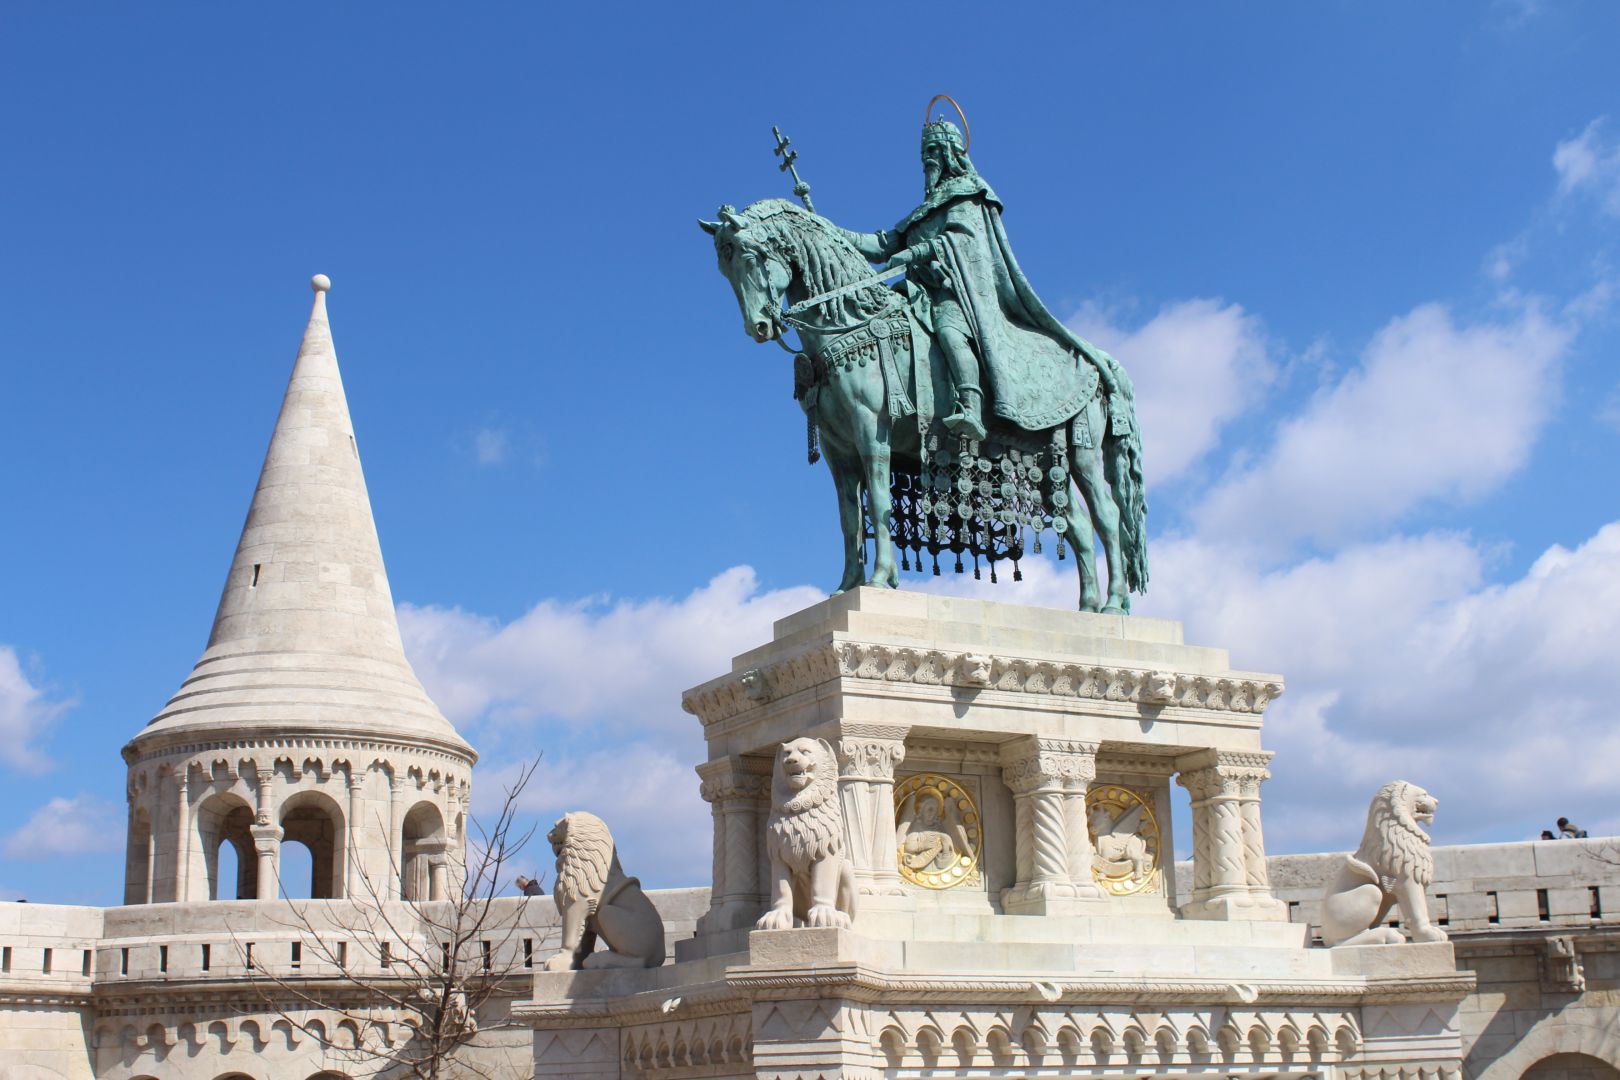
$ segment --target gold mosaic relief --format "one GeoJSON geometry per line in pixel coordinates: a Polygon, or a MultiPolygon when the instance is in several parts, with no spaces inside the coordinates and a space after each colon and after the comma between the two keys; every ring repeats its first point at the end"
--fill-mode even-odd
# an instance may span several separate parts
{"type": "Polygon", "coordinates": [[[1124,896],[1148,890],[1158,882],[1161,853],[1159,828],[1148,799],[1129,788],[1112,784],[1095,784],[1088,792],[1086,799],[1087,823],[1093,850],[1092,874],[1096,882],[1110,894],[1124,896]]]}
{"type": "Polygon", "coordinates": [[[907,777],[895,786],[895,809],[897,828],[897,860],[899,873],[908,881],[923,888],[942,890],[979,881],[978,866],[982,844],[982,819],[970,794],[959,784],[945,776],[925,773],[907,777]]]}

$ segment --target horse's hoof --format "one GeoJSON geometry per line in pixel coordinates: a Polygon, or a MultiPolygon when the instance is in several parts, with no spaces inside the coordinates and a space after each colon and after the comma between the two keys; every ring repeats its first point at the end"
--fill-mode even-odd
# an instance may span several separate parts
{"type": "Polygon", "coordinates": [[[1128,608],[1121,605],[1112,603],[1100,609],[1102,614],[1115,615],[1128,615],[1128,608]]]}

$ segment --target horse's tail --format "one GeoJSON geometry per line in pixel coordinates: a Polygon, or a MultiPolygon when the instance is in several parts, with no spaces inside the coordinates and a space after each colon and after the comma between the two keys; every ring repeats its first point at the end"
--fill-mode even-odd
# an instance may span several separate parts
{"type": "Polygon", "coordinates": [[[1118,510],[1120,540],[1128,592],[1145,593],[1149,577],[1145,520],[1147,510],[1142,464],[1142,445],[1135,407],[1133,385],[1123,368],[1107,352],[1096,350],[1097,358],[1110,369],[1115,391],[1109,395],[1105,435],[1102,453],[1105,477],[1118,510]]]}

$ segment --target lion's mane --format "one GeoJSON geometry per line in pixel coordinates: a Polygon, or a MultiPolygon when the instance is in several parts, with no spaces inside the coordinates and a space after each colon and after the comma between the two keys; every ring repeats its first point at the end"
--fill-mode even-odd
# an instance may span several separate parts
{"type": "Polygon", "coordinates": [[[773,773],[773,805],[767,828],[768,852],[781,857],[788,866],[799,870],[822,858],[841,853],[843,827],[841,806],[836,787],[837,762],[825,741],[816,740],[812,780],[796,794],[787,786],[779,753],[773,773]]]}
{"type": "Polygon", "coordinates": [[[590,812],[576,811],[566,814],[555,826],[547,838],[558,848],[554,894],[559,911],[579,901],[595,901],[600,899],[608,881],[616,869],[617,855],[610,832],[605,822],[590,812]]]}
{"type": "Polygon", "coordinates": [[[1414,812],[1419,799],[1428,797],[1426,791],[1406,781],[1394,781],[1387,784],[1376,793],[1369,807],[1366,831],[1355,857],[1373,869],[1386,891],[1398,880],[1411,879],[1421,886],[1428,886],[1433,880],[1433,856],[1430,846],[1430,838],[1415,819],[1414,812]]]}

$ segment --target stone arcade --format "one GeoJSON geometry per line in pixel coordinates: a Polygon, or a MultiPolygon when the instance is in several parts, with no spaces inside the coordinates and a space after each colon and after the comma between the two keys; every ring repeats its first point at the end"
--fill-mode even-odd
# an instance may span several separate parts
{"type": "MultiPolygon", "coordinates": [[[[651,1078],[1060,1075],[1373,1080],[1620,1080],[1620,875],[1607,840],[1437,848],[1426,903],[1450,943],[1313,948],[1323,890],[1343,856],[1265,856],[1260,794],[1269,769],[1260,722],[1282,679],[1230,670],[1224,650],[1184,645],[1179,624],[860,589],[782,619],[772,639],[684,697],[709,745],[694,781],[713,810],[713,888],[650,891],[673,962],[650,969],[542,971],[563,949],[551,898],[502,897],[493,903],[502,932],[479,943],[501,992],[481,1008],[472,1062],[487,1076],[651,1078]],[[753,930],[771,900],[768,824],[798,798],[772,788],[778,745],[802,737],[826,742],[831,814],[857,893],[852,927],[753,930]],[[1174,863],[1171,801],[1190,801],[1192,863],[1174,863]]],[[[312,314],[206,650],[177,694],[126,747],[130,805],[125,907],[0,904],[0,1080],[357,1080],[377,1073],[344,1047],[360,1038],[351,1009],[380,1021],[370,1037],[411,1038],[380,998],[324,1007],[301,995],[390,978],[385,959],[353,943],[341,971],[311,938],[342,941],[354,909],[380,890],[402,935],[436,948],[430,925],[410,922],[458,889],[474,754],[423,692],[403,652],[326,316],[326,280],[318,277],[312,314]],[[309,899],[272,900],[284,846],[308,847],[314,870],[309,899]]]]}

